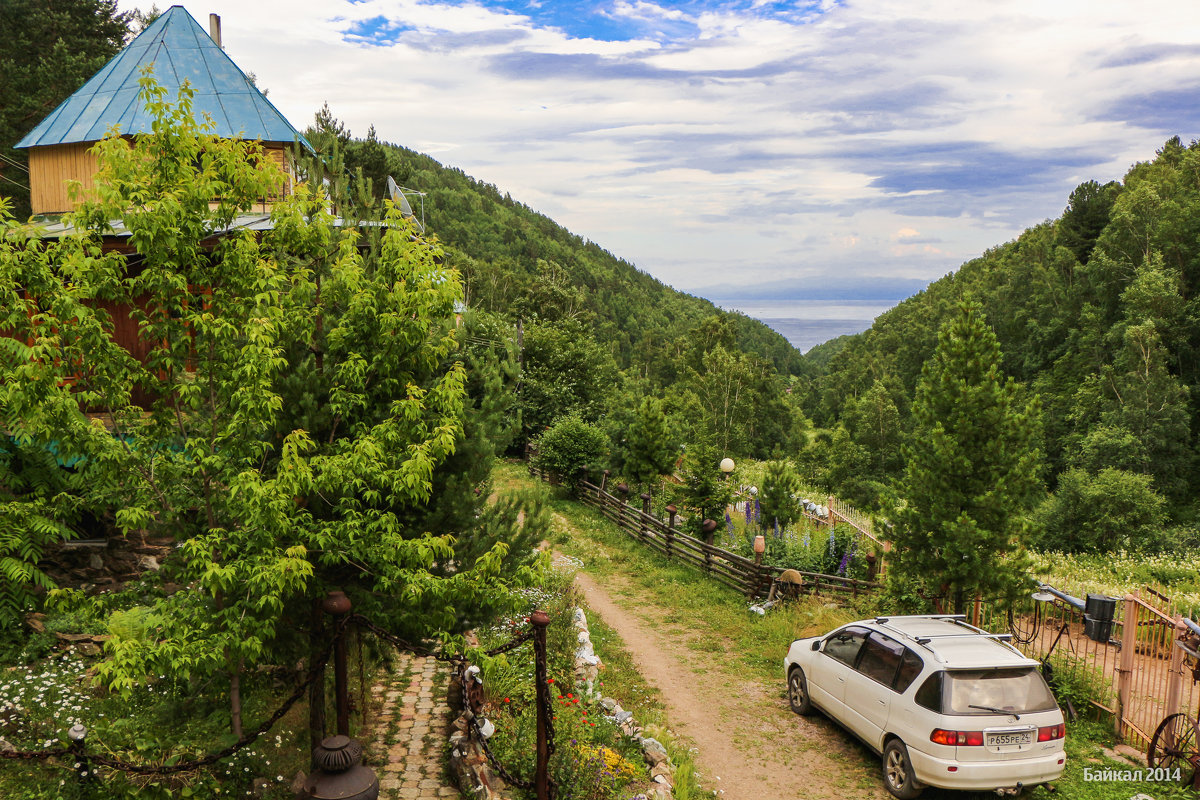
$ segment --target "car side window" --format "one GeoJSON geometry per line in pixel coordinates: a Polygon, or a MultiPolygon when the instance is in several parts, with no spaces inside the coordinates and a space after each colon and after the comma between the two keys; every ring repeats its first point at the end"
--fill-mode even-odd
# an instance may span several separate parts
{"type": "Polygon", "coordinates": [[[850,627],[832,634],[825,642],[823,649],[824,653],[834,659],[853,667],[863,642],[868,633],[867,629],[856,627],[850,627]]]}
{"type": "Polygon", "coordinates": [[[924,665],[922,659],[911,650],[906,648],[900,665],[896,680],[895,688],[897,692],[902,693],[907,689],[920,673],[924,665]]]}
{"type": "Polygon", "coordinates": [[[872,632],[864,645],[857,669],[866,676],[889,687],[893,685],[905,651],[903,645],[877,632],[872,632]]]}
{"type": "Polygon", "coordinates": [[[942,684],[944,672],[939,671],[930,675],[917,691],[913,699],[918,705],[939,713],[942,713],[942,684]]]}

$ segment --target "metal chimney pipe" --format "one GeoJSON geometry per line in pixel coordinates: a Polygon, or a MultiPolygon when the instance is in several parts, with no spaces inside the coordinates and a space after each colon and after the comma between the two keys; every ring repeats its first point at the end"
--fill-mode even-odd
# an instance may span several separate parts
{"type": "Polygon", "coordinates": [[[210,36],[218,47],[222,49],[221,19],[219,15],[215,13],[209,13],[209,22],[210,36]]]}

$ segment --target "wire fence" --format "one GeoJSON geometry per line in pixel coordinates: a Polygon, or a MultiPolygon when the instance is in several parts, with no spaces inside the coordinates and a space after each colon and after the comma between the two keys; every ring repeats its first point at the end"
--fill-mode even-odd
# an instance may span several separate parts
{"type": "Polygon", "coordinates": [[[1050,662],[1053,681],[1071,683],[1091,708],[1076,709],[1081,713],[1107,714],[1119,739],[1147,751],[1159,725],[1167,717],[1181,711],[1196,719],[1200,694],[1195,683],[1200,674],[1193,643],[1180,614],[1168,598],[1147,588],[1117,598],[1111,624],[1087,620],[1083,610],[1059,597],[1036,603],[1032,610],[1015,614],[984,604],[978,613],[982,626],[992,630],[1009,630],[1020,649],[1032,658],[1050,662]]]}

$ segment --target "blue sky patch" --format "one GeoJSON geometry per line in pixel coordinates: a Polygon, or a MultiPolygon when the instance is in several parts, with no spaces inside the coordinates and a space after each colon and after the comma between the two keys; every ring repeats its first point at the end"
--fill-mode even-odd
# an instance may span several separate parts
{"type": "Polygon", "coordinates": [[[347,41],[382,46],[392,45],[399,41],[404,34],[415,29],[399,21],[390,20],[381,15],[365,20],[351,22],[344,34],[347,41]]]}
{"type": "Polygon", "coordinates": [[[689,0],[640,3],[634,0],[619,4],[613,0],[448,0],[455,5],[477,4],[484,7],[530,18],[536,26],[561,30],[573,38],[587,38],[605,41],[628,41],[638,39],[652,39],[658,41],[675,41],[694,37],[699,31],[693,20],[700,14],[711,11],[752,11],[758,18],[775,18],[791,22],[800,22],[820,13],[824,4],[818,0],[804,0],[800,2],[770,2],[757,4],[751,0],[689,0]]]}

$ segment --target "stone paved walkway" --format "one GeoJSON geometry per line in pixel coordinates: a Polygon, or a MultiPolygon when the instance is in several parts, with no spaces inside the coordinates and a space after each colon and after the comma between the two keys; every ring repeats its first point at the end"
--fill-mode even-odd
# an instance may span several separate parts
{"type": "Polygon", "coordinates": [[[394,669],[371,688],[377,702],[382,702],[382,711],[377,715],[368,747],[370,754],[379,756],[372,759],[381,785],[380,800],[432,800],[436,798],[456,798],[461,795],[445,771],[447,732],[450,712],[445,700],[450,674],[448,665],[433,658],[423,658],[401,653],[397,657],[394,669]]]}

